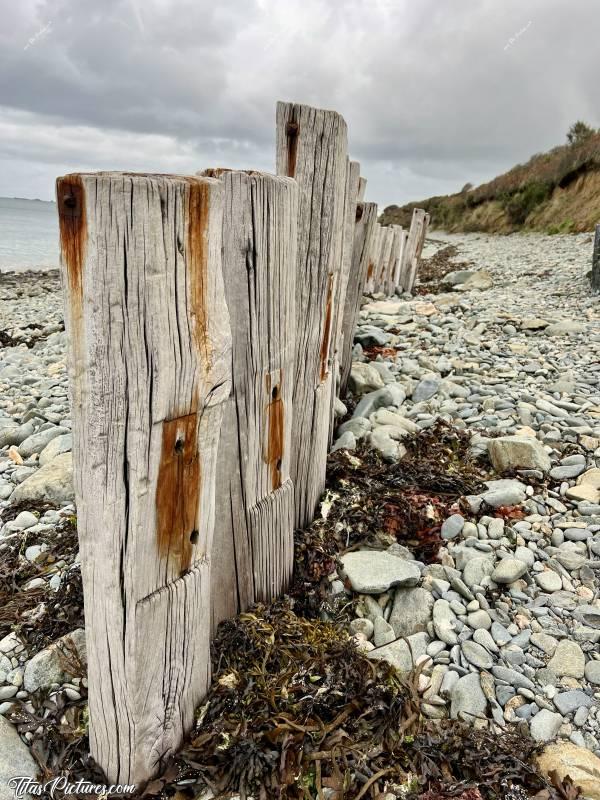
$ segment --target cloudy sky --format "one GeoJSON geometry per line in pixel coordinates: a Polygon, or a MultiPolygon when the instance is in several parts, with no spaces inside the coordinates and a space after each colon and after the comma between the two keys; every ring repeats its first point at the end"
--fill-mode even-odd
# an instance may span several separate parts
{"type": "Polygon", "coordinates": [[[598,47],[600,0],[286,0],[203,0],[0,0],[0,196],[52,198],[55,176],[78,170],[120,169],[155,172],[193,172],[208,165],[274,170],[274,108],[280,98],[338,110],[348,121],[351,157],[359,160],[368,182],[367,198],[384,206],[457,190],[468,181],[477,184],[536,153],[564,141],[566,129],[578,118],[600,126],[600,51],[598,47]]]}

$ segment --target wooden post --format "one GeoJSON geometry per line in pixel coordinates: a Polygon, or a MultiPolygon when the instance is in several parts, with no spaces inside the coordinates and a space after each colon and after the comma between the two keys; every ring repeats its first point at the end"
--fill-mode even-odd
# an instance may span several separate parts
{"type": "Polygon", "coordinates": [[[364,290],[366,293],[371,294],[375,291],[375,279],[377,268],[381,243],[382,227],[378,222],[375,222],[374,228],[371,240],[371,248],[369,254],[369,259],[364,290]]]}
{"type": "Polygon", "coordinates": [[[375,292],[386,292],[386,279],[391,256],[392,247],[394,236],[394,232],[391,226],[383,226],[382,243],[378,268],[378,275],[375,287],[375,292]]]}
{"type": "Polygon", "coordinates": [[[394,294],[396,290],[400,285],[405,245],[407,233],[401,226],[396,226],[397,230],[396,256],[391,281],[391,287],[390,294],[394,294]]]}
{"type": "Polygon", "coordinates": [[[299,211],[296,292],[297,336],[294,380],[291,477],[295,488],[295,523],[300,528],[312,521],[318,500],[324,488],[332,391],[334,387],[332,378],[331,345],[334,299],[342,265],[343,254],[347,143],[347,125],[339,114],[302,105],[280,102],[277,106],[277,174],[296,178],[299,186],[299,211]]]}
{"type": "Polygon", "coordinates": [[[418,267],[425,239],[428,224],[430,216],[422,209],[414,208],[413,213],[407,246],[407,252],[405,282],[403,288],[407,291],[412,293],[417,275],[418,267]]]}
{"type": "Polygon", "coordinates": [[[352,363],[352,354],[354,333],[358,319],[361,300],[371,259],[373,243],[376,234],[377,204],[359,202],[356,209],[353,245],[352,261],[346,295],[342,325],[343,337],[340,370],[340,395],[345,394],[352,363]]]}
{"type": "Polygon", "coordinates": [[[68,175],[57,180],[66,328],[69,342],[74,445],[73,449],[89,671],[90,750],[111,783],[143,783],[157,773],[193,724],[195,710],[210,682],[210,561],[214,520],[215,469],[223,404],[229,394],[231,338],[221,272],[222,191],[218,181],[179,176],[100,173],[68,175]]]}
{"type": "Polygon", "coordinates": [[[384,290],[387,295],[392,295],[395,290],[395,283],[394,279],[400,246],[401,228],[396,225],[392,225],[392,241],[389,260],[386,270],[385,286],[384,290]]]}
{"type": "Polygon", "coordinates": [[[357,202],[363,202],[364,200],[367,182],[367,179],[361,176],[359,182],[359,186],[357,198],[357,202]]]}
{"type": "Polygon", "coordinates": [[[284,592],[293,571],[294,490],[290,479],[294,342],[296,333],[295,305],[298,202],[298,186],[293,179],[254,172],[207,170],[204,174],[222,178],[224,193],[223,238],[223,273],[232,331],[232,392],[225,409],[217,468],[216,514],[212,578],[213,626],[260,601],[268,602],[284,592]]]}
{"type": "Polygon", "coordinates": [[[592,263],[591,280],[591,284],[593,292],[600,292],[600,224],[597,224],[595,230],[595,238],[592,263]]]}
{"type": "MultiPolygon", "coordinates": [[[[340,382],[341,373],[340,368],[343,346],[343,338],[344,332],[342,327],[348,283],[352,262],[357,203],[360,177],[360,166],[358,162],[348,160],[346,182],[344,225],[344,234],[342,267],[338,284],[338,290],[334,299],[333,326],[334,336],[332,340],[332,356],[334,388],[330,413],[330,420],[329,441],[332,441],[335,426],[334,399],[339,396],[340,382]]],[[[349,334],[353,336],[353,330],[349,334]]]]}

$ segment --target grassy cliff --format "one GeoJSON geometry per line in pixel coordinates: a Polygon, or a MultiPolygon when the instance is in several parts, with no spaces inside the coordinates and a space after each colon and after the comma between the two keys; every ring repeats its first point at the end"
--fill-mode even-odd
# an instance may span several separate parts
{"type": "Polygon", "coordinates": [[[556,147],[546,153],[534,155],[526,164],[516,166],[507,172],[475,188],[468,185],[460,192],[452,195],[434,197],[402,206],[390,206],[385,209],[380,220],[384,224],[409,225],[413,207],[425,208],[431,215],[433,227],[449,231],[506,233],[523,230],[557,233],[589,231],[600,221],[600,132],[590,131],[586,136],[570,144],[556,147]]]}

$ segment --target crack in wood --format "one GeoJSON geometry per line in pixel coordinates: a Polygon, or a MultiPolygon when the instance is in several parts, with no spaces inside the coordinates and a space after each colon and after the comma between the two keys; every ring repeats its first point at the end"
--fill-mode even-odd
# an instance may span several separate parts
{"type": "Polygon", "coordinates": [[[190,179],[189,186],[187,222],[189,271],[191,295],[190,299],[192,316],[194,324],[194,338],[206,375],[212,367],[212,351],[208,327],[207,304],[208,229],[209,225],[210,187],[207,183],[195,179],[190,179]]]}

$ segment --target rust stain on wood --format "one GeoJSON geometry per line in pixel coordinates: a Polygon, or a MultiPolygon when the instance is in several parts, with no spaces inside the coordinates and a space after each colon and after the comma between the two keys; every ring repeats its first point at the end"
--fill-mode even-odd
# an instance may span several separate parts
{"type": "Polygon", "coordinates": [[[194,546],[198,540],[198,504],[200,495],[201,477],[197,443],[197,414],[190,414],[183,417],[162,422],[162,446],[156,494],[157,530],[156,528],[158,554],[182,574],[190,568],[194,546]]]}
{"type": "Polygon", "coordinates": [[[329,347],[332,318],[332,304],[333,282],[333,274],[329,273],[328,282],[327,298],[326,307],[325,322],[320,351],[320,380],[323,384],[328,374],[328,363],[329,347]]]}
{"type": "Polygon", "coordinates": [[[375,266],[373,262],[369,262],[367,273],[367,279],[371,279],[372,278],[375,266]]]}
{"type": "Polygon", "coordinates": [[[59,219],[60,240],[62,256],[65,262],[69,286],[71,307],[74,320],[80,321],[83,313],[83,265],[87,242],[87,223],[84,191],[81,176],[75,174],[58,178],[56,188],[59,219]]]}
{"type": "Polygon", "coordinates": [[[286,125],[286,130],[287,152],[288,157],[287,162],[287,177],[295,177],[297,157],[297,152],[299,128],[298,123],[292,118],[286,125]]]}
{"type": "Polygon", "coordinates": [[[265,459],[270,468],[271,474],[271,486],[273,490],[278,489],[282,483],[281,470],[284,451],[284,404],[281,394],[281,375],[279,384],[271,385],[271,375],[266,375],[266,382],[267,393],[270,399],[267,405],[267,445],[265,459]]]}
{"type": "Polygon", "coordinates": [[[212,350],[208,328],[208,314],[207,303],[208,281],[210,184],[192,178],[189,182],[189,193],[187,223],[187,250],[190,281],[190,303],[193,322],[193,334],[196,347],[206,371],[211,367],[212,350]]]}

